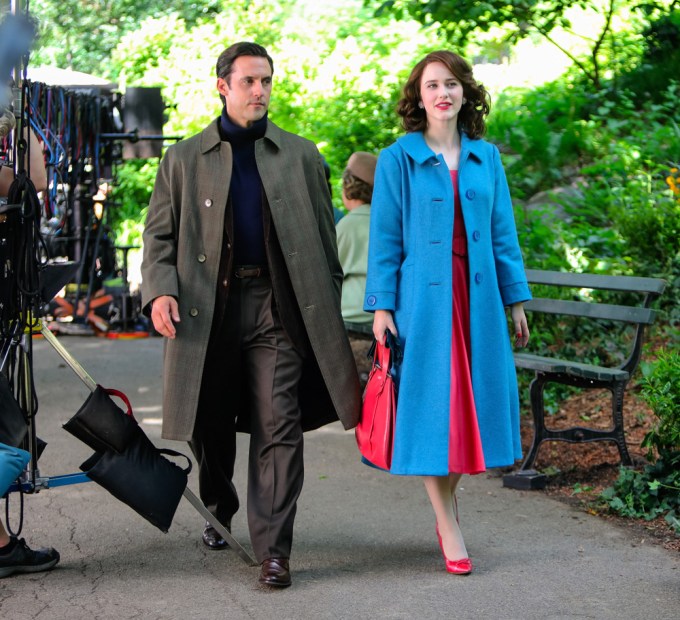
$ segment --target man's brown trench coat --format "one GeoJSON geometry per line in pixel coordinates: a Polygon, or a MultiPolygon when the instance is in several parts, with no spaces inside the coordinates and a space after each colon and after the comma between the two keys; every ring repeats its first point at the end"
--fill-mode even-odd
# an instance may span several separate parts
{"type": "MultiPolygon", "coordinates": [[[[175,340],[166,340],[164,356],[163,438],[189,441],[194,428],[203,369],[215,306],[221,251],[225,252],[227,265],[231,265],[231,245],[228,233],[230,222],[225,219],[232,166],[231,146],[220,138],[217,120],[199,134],[169,147],[161,163],[149,207],[145,230],[142,271],[142,306],[148,311],[149,304],[160,295],[172,295],[178,300],[180,319],[175,340]]],[[[311,348],[306,358],[300,388],[300,403],[305,431],[339,419],[346,429],[354,427],[358,420],[361,399],[357,371],[340,312],[342,270],[338,260],[332,209],[319,153],[312,142],[284,131],[269,121],[265,136],[255,143],[255,155],[264,190],[264,197],[276,235],[311,348]]],[[[239,430],[248,430],[247,412],[238,410],[239,430]]],[[[225,408],[230,406],[229,379],[225,377],[223,395],[225,408]]]]}

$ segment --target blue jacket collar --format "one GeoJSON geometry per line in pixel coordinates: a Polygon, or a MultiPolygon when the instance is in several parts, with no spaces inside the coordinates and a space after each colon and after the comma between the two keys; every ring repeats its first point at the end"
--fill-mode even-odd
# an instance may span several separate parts
{"type": "MultiPolygon", "coordinates": [[[[436,155],[427,144],[425,140],[422,132],[410,132],[399,138],[397,142],[407,154],[417,163],[421,165],[431,158],[436,158],[436,155]]],[[[471,139],[463,132],[461,132],[461,161],[465,159],[470,155],[481,161],[482,159],[482,141],[478,139],[471,139]]]]}

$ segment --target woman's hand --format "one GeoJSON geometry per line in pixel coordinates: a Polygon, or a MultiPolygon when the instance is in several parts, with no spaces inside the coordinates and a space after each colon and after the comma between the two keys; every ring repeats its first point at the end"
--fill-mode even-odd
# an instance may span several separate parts
{"type": "Polygon", "coordinates": [[[514,327],[516,339],[515,342],[515,346],[520,347],[525,347],[529,340],[530,334],[526,317],[522,302],[511,305],[511,315],[514,327]]]}
{"type": "Polygon", "coordinates": [[[376,340],[382,344],[384,344],[385,336],[385,331],[389,330],[393,335],[397,336],[397,330],[393,319],[392,312],[387,310],[376,310],[374,314],[373,329],[373,333],[376,340]]]}

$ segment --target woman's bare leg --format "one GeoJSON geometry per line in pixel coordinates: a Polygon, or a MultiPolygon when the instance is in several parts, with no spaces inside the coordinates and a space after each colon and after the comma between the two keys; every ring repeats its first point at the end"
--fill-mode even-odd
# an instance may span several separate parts
{"type": "MultiPolygon", "coordinates": [[[[427,476],[423,478],[427,492],[435,514],[445,556],[450,560],[457,560],[469,557],[468,556],[463,537],[457,522],[454,507],[451,476],[427,476]]],[[[460,479],[460,474],[452,474],[458,478],[455,482],[454,489],[460,479]]]]}

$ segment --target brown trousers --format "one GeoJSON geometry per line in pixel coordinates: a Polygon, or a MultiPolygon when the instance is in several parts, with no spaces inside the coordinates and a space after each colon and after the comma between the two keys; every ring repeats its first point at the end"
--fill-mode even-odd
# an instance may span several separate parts
{"type": "Polygon", "coordinates": [[[236,453],[235,428],[236,416],[248,415],[250,422],[250,440],[248,466],[247,516],[253,550],[259,562],[272,557],[289,557],[292,544],[294,517],[303,482],[303,437],[297,391],[304,361],[287,336],[280,322],[268,276],[253,278],[233,279],[221,324],[214,326],[204,368],[196,425],[190,445],[199,466],[199,491],[203,502],[222,524],[230,527],[232,515],[239,509],[239,499],[232,480],[236,453]]]}

